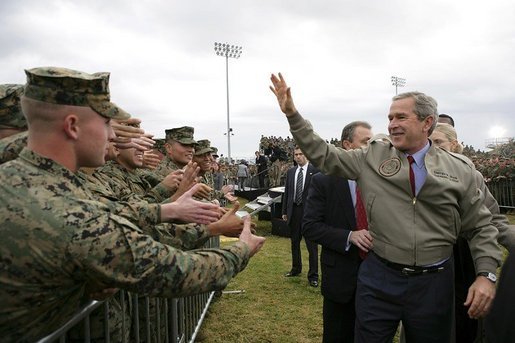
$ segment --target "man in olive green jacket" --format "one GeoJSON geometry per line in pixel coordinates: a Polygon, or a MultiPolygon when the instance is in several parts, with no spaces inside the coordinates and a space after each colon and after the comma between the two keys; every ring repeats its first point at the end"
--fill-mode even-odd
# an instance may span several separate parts
{"type": "Polygon", "coordinates": [[[358,275],[356,334],[356,342],[383,342],[393,338],[398,324],[402,319],[408,341],[449,342],[451,329],[451,311],[453,303],[452,247],[459,233],[468,237],[478,276],[470,288],[465,306],[469,306],[469,316],[476,318],[486,316],[495,294],[494,274],[500,263],[501,253],[496,241],[497,231],[491,224],[491,214],[483,203],[483,195],[476,186],[473,164],[467,159],[433,147],[428,138],[435,126],[438,117],[436,101],[423,93],[413,92],[396,96],[393,100],[388,117],[390,138],[384,135],[373,138],[367,148],[346,151],[328,144],[313,132],[312,126],[299,114],[294,105],[290,90],[281,74],[272,76],[272,90],[276,96],[282,111],[286,114],[294,139],[312,163],[326,173],[357,180],[366,206],[370,233],[373,237],[373,251],[362,264],[358,275]]]}

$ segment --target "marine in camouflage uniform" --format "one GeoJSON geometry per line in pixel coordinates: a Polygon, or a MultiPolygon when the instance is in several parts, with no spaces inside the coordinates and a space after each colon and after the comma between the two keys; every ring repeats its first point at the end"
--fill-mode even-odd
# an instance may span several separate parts
{"type": "Polygon", "coordinates": [[[27,123],[22,111],[20,103],[20,98],[23,93],[23,85],[17,84],[0,84],[0,139],[22,132],[27,130],[27,123]]]}
{"type": "MultiPolygon", "coordinates": [[[[110,185],[121,200],[128,196],[135,194],[146,199],[150,191],[155,190],[149,185],[137,172],[138,168],[141,168],[143,164],[142,153],[133,148],[121,150],[115,161],[110,161],[98,169],[94,174],[99,178],[104,178],[110,185]]],[[[181,227],[185,228],[184,232],[197,228],[200,229],[199,224],[188,224],[184,226],[167,224],[163,224],[152,228],[151,236],[158,241],[164,243],[172,245],[176,243],[176,228],[181,227]]],[[[155,336],[159,330],[162,337],[165,337],[166,318],[165,313],[157,306],[156,302],[163,303],[158,299],[151,299],[149,305],[149,316],[150,330],[152,333],[152,341],[158,340],[155,336]],[[158,322],[162,324],[157,328],[158,322]]],[[[140,336],[145,337],[145,320],[140,315],[140,336]]],[[[147,301],[141,296],[138,300],[140,308],[144,309],[147,301]]],[[[162,198],[153,199],[159,201],[165,200],[171,194],[167,191],[162,198]]],[[[210,236],[206,235],[205,240],[196,243],[204,244],[210,236]]],[[[199,245],[194,247],[201,247],[199,245]]]]}
{"type": "MultiPolygon", "coordinates": [[[[3,235],[0,245],[0,336],[7,341],[33,341],[51,332],[64,323],[78,308],[88,284],[99,284],[103,287],[116,287],[146,295],[172,297],[190,295],[224,287],[232,277],[246,266],[249,256],[249,247],[241,241],[228,248],[186,253],[155,241],[125,219],[112,213],[108,206],[94,200],[81,179],[70,169],[29,149],[23,149],[18,159],[0,165],[0,229],[3,235]]],[[[109,101],[108,73],[87,74],[59,68],[37,68],[26,71],[28,80],[25,96],[30,99],[56,104],[88,107],[106,118],[122,117],[124,112],[109,101]]]]}
{"type": "MultiPolygon", "coordinates": [[[[112,197],[114,201],[129,201],[132,203],[137,203],[142,201],[157,202],[167,201],[171,194],[164,186],[151,188],[151,186],[136,172],[138,165],[126,160],[132,153],[130,148],[123,159],[120,154],[117,161],[109,161],[103,166],[96,169],[88,178],[92,182],[97,184],[96,186],[105,192],[108,190],[108,196],[112,197]]],[[[204,225],[192,224],[179,225],[167,223],[159,225],[144,225],[143,230],[157,240],[161,242],[183,250],[189,250],[201,247],[210,238],[210,233],[204,225]]],[[[93,189],[94,185],[89,186],[93,189]]],[[[157,224],[155,221],[151,224],[157,224]]]]}
{"type": "Polygon", "coordinates": [[[282,165],[280,159],[276,159],[272,164],[269,172],[271,184],[272,187],[275,187],[280,186],[281,182],[282,170],[281,170],[282,165]]]}
{"type": "Polygon", "coordinates": [[[21,151],[27,144],[28,132],[23,132],[16,134],[0,139],[0,165],[6,162],[14,159],[18,156],[21,151]]]}
{"type": "MultiPolygon", "coordinates": [[[[211,236],[205,225],[195,224],[183,224],[161,223],[160,204],[150,203],[135,193],[128,195],[123,201],[118,198],[117,194],[111,187],[108,181],[103,177],[99,178],[97,173],[94,174],[95,169],[91,168],[82,168],[75,174],[80,178],[96,200],[101,202],[108,206],[113,213],[122,217],[128,220],[158,241],[182,250],[190,250],[202,247],[211,236]]],[[[27,145],[28,132],[24,132],[0,140],[0,156],[5,156],[4,160],[0,160],[0,164],[17,158],[22,149],[27,145]]]]}
{"type": "Polygon", "coordinates": [[[20,97],[23,93],[23,85],[13,84],[2,84],[0,87],[0,164],[16,158],[19,153],[26,144],[27,138],[27,134],[22,132],[27,131],[27,124],[25,116],[23,114],[20,103],[20,97]]]}
{"type": "Polygon", "coordinates": [[[188,163],[187,159],[191,160],[193,153],[193,147],[197,142],[193,139],[194,129],[193,127],[185,126],[184,127],[174,128],[165,130],[166,140],[165,148],[167,152],[165,157],[153,172],[163,178],[167,176],[170,173],[176,170],[181,169],[188,163]],[[178,149],[186,149],[191,152],[191,156],[187,153],[180,156],[181,160],[172,158],[172,150],[179,144],[178,149]]]}
{"type": "Polygon", "coordinates": [[[211,172],[211,154],[213,151],[210,145],[210,141],[206,139],[198,140],[195,146],[195,150],[194,154],[193,161],[197,163],[200,168],[199,176],[201,176],[201,182],[209,186],[212,190],[208,199],[205,199],[209,201],[218,200],[224,200],[224,193],[220,191],[215,190],[213,176],[211,172]]]}
{"type": "MultiPolygon", "coordinates": [[[[83,179],[87,188],[92,192],[96,200],[100,201],[109,206],[114,213],[127,219],[144,230],[147,234],[151,234],[154,239],[182,250],[189,250],[201,247],[209,239],[210,235],[205,226],[196,224],[182,225],[176,225],[168,223],[156,226],[160,221],[160,207],[156,204],[150,204],[137,196],[126,196],[126,202],[120,202],[109,185],[87,173],[78,171],[76,175],[83,179]]],[[[131,321],[130,309],[132,304],[130,300],[131,296],[127,292],[125,303],[125,315],[122,314],[122,305],[117,296],[108,299],[109,307],[109,328],[111,341],[117,341],[121,339],[123,332],[128,337],[131,321]],[[121,323],[125,317],[125,324],[121,323]]],[[[9,113],[9,116],[2,116],[0,126],[26,128],[26,120],[22,113],[18,97],[9,96],[0,99],[0,108],[9,110],[1,113],[9,113]],[[16,105],[18,111],[12,110],[16,105]]],[[[17,158],[22,149],[27,145],[28,132],[22,132],[0,140],[0,164],[17,158]]],[[[104,320],[104,314],[101,307],[93,312],[90,317],[91,337],[94,341],[101,341],[104,336],[103,324],[104,320]]],[[[70,330],[67,337],[68,341],[83,341],[83,329],[79,326],[70,330]]]]}
{"type": "Polygon", "coordinates": [[[131,198],[135,193],[143,199],[151,203],[158,203],[167,200],[172,194],[169,189],[161,183],[153,187],[143,178],[139,174],[134,171],[130,171],[115,161],[108,161],[105,165],[97,169],[94,174],[95,177],[108,183],[118,199],[121,201],[125,201],[131,198]]]}
{"type": "MultiPolygon", "coordinates": [[[[96,173],[94,168],[82,168],[76,174],[84,183],[95,199],[107,205],[113,213],[122,217],[128,220],[148,234],[152,235],[154,239],[182,250],[190,250],[202,247],[207,240],[212,236],[205,225],[192,223],[186,224],[161,223],[160,204],[150,203],[135,193],[128,194],[123,201],[117,197],[118,193],[114,191],[106,178],[100,176],[96,173]]],[[[0,159],[0,164],[17,158],[22,149],[27,145],[28,132],[23,132],[0,140],[0,156],[4,156],[5,159],[0,159]]]]}
{"type": "Polygon", "coordinates": [[[123,288],[133,292],[154,296],[174,297],[194,294],[225,287],[231,277],[243,269],[248,260],[248,249],[244,243],[237,243],[228,249],[199,251],[192,253],[185,253],[157,242],[126,220],[111,213],[108,206],[92,200],[92,196],[85,188],[80,178],[56,163],[25,149],[18,159],[0,166],[0,229],[4,235],[0,245],[0,303],[0,336],[7,340],[27,339],[33,340],[54,330],[73,314],[84,295],[86,284],[100,282],[107,286],[123,288]]]}

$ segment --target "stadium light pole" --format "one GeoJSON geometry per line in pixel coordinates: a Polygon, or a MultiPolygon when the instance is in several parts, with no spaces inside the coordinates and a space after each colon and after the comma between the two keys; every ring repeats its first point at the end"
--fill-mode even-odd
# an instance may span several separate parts
{"type": "Polygon", "coordinates": [[[227,43],[221,43],[215,42],[214,47],[215,53],[219,56],[225,57],[226,61],[226,83],[227,105],[227,129],[226,136],[227,134],[228,152],[228,161],[231,165],[231,149],[230,138],[232,133],[232,129],[230,126],[230,117],[229,94],[229,83],[228,62],[229,58],[239,58],[242,52],[242,46],[231,45],[227,43]]]}
{"type": "Polygon", "coordinates": [[[398,92],[398,87],[404,87],[406,83],[406,79],[395,76],[392,76],[391,79],[392,85],[396,86],[395,87],[395,93],[397,96],[398,92]]]}

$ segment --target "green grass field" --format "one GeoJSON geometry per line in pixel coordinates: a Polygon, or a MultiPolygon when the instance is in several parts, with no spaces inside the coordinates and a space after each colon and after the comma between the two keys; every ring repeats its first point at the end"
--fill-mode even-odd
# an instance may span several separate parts
{"type": "MultiPolygon", "coordinates": [[[[301,243],[304,270],[300,277],[286,278],[282,275],[291,268],[290,239],[271,235],[271,224],[267,221],[257,221],[257,231],[259,235],[266,236],[267,240],[262,250],[252,258],[247,268],[228,284],[226,291],[243,291],[240,293],[224,294],[212,304],[197,338],[197,342],[228,342],[232,343],[245,342],[294,342],[302,343],[322,341],[322,298],[319,288],[310,287],[307,280],[307,253],[304,243],[301,243]]],[[[508,216],[511,223],[515,223],[515,215],[508,216]]],[[[222,244],[231,244],[224,240],[222,244]]]]}

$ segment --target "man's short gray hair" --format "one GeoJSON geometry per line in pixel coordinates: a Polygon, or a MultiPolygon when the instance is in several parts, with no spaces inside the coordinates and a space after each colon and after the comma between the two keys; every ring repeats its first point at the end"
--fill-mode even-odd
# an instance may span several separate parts
{"type": "Polygon", "coordinates": [[[402,93],[392,98],[393,101],[400,100],[407,98],[413,98],[415,103],[414,113],[418,116],[419,121],[423,121],[426,117],[433,116],[433,123],[427,135],[431,135],[438,121],[438,116],[437,103],[435,99],[423,93],[419,92],[405,92],[407,93],[402,93]]]}
{"type": "Polygon", "coordinates": [[[368,123],[364,121],[353,121],[345,126],[342,131],[341,138],[341,140],[342,144],[344,140],[351,142],[353,141],[353,137],[355,132],[356,127],[363,127],[367,129],[371,129],[371,125],[368,123]]]}

